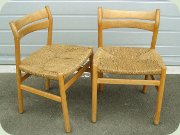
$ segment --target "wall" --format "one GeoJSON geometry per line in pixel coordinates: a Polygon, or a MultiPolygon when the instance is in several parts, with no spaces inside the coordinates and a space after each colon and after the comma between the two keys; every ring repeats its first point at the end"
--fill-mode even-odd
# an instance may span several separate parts
{"type": "MultiPolygon", "coordinates": [[[[8,23],[12,20],[17,19],[27,14],[40,9],[47,5],[52,9],[52,13],[54,18],[53,39],[54,43],[75,44],[90,46],[97,46],[97,7],[101,6],[105,8],[117,9],[126,10],[152,10],[157,8],[161,9],[161,22],[159,35],[157,45],[157,49],[160,53],[164,59],[166,65],[180,65],[180,23],[180,14],[178,9],[176,5],[166,0],[111,0],[72,0],[33,0],[14,0],[10,1],[4,5],[0,13],[0,64],[14,64],[14,51],[13,36],[8,23]]],[[[149,47],[152,33],[140,30],[124,29],[117,29],[115,30],[109,30],[104,33],[104,44],[113,45],[118,45],[120,46],[124,45],[128,46],[149,47]]],[[[22,40],[21,52],[22,58],[39,48],[46,43],[46,36],[47,38],[46,30],[42,30],[29,35],[22,40]]]]}
{"type": "Polygon", "coordinates": [[[179,8],[180,10],[180,1],[178,0],[169,0],[172,2],[176,4],[179,8]]]}

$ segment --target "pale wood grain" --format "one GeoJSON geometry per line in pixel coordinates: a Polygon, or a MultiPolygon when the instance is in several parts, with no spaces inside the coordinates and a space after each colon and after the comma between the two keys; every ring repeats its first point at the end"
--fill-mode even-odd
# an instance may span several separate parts
{"type": "Polygon", "coordinates": [[[28,26],[20,30],[19,33],[20,38],[21,38],[30,33],[35,31],[48,28],[49,24],[49,20],[45,20],[45,21],[35,23],[28,26]]]}
{"type": "Polygon", "coordinates": [[[61,102],[61,97],[50,93],[44,92],[38,89],[33,88],[25,85],[21,85],[21,89],[28,92],[41,96],[55,101],[60,102],[61,102]]]}
{"type": "Polygon", "coordinates": [[[67,104],[66,95],[65,91],[64,78],[63,74],[59,74],[59,85],[60,93],[62,101],[61,100],[62,104],[62,108],[64,117],[65,127],[65,131],[67,132],[71,132],[71,130],[69,118],[68,108],[67,104]]]}
{"type": "Polygon", "coordinates": [[[45,90],[49,90],[50,86],[50,79],[46,78],[45,79],[45,90]]]}
{"type": "Polygon", "coordinates": [[[110,18],[129,18],[138,19],[151,20],[155,20],[155,15],[156,11],[125,11],[115,10],[103,9],[103,18],[109,19],[110,18]]]}
{"type": "Polygon", "coordinates": [[[160,119],[160,115],[162,107],[163,96],[164,94],[164,90],[166,75],[166,67],[162,67],[162,70],[160,78],[160,84],[158,88],[158,90],[156,102],[156,107],[154,117],[154,124],[157,125],[159,124],[160,119]]]}
{"type": "Polygon", "coordinates": [[[102,26],[102,9],[100,6],[98,9],[98,47],[102,47],[103,46],[102,35],[103,37],[102,29],[103,31],[102,26]]]}
{"type": "Polygon", "coordinates": [[[96,122],[96,121],[97,115],[96,117],[97,113],[97,81],[98,77],[97,66],[95,65],[93,65],[93,75],[92,90],[92,122],[96,122]]]}
{"type": "Polygon", "coordinates": [[[23,17],[16,21],[14,21],[15,27],[16,25],[17,30],[21,29],[22,27],[32,22],[43,19],[48,17],[48,15],[46,9],[45,8],[41,10],[30,14],[23,17]]]}
{"type": "Polygon", "coordinates": [[[47,43],[48,45],[52,45],[52,34],[53,22],[53,18],[50,10],[48,6],[45,7],[48,15],[49,24],[48,31],[48,38],[47,43]]]}
{"type": "Polygon", "coordinates": [[[159,86],[160,82],[156,80],[137,80],[123,79],[119,79],[105,78],[98,78],[98,83],[107,84],[122,84],[137,85],[152,85],[159,86]]]}
{"type": "MultiPolygon", "coordinates": [[[[145,94],[147,91],[147,85],[143,85],[143,91],[141,91],[145,94]]],[[[145,80],[148,80],[148,75],[145,75],[145,80]]]]}
{"type": "Polygon", "coordinates": [[[156,15],[154,28],[152,40],[151,45],[151,49],[155,49],[156,44],[157,40],[158,33],[159,29],[160,19],[160,10],[157,9],[156,11],[156,15]]]}
{"type": "Polygon", "coordinates": [[[147,22],[143,22],[132,20],[104,20],[102,24],[102,28],[104,29],[115,28],[134,28],[146,30],[151,31],[155,30],[154,29],[154,24],[152,23],[147,22]]]}

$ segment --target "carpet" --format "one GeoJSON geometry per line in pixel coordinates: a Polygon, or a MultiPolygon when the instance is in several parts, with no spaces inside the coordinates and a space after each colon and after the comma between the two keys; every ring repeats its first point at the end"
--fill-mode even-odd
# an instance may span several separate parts
{"type": "MultiPolygon", "coordinates": [[[[161,116],[161,120],[158,126],[153,125],[153,116],[155,108],[156,90],[154,87],[150,86],[148,88],[147,94],[143,94],[139,91],[142,90],[142,86],[122,85],[104,85],[104,91],[98,93],[98,115],[97,123],[91,123],[91,83],[88,74],[84,74],[67,92],[67,96],[70,120],[72,131],[70,134],[75,135],[132,135],[130,134],[139,135],[164,135],[169,134],[175,131],[179,125],[180,119],[180,75],[167,75],[164,99],[161,116]]],[[[25,110],[23,114],[18,114],[17,103],[17,95],[15,74],[11,73],[2,73],[0,76],[0,122],[4,130],[9,133],[15,135],[65,135],[63,117],[60,103],[25,92],[23,92],[24,98],[24,108],[25,110]]],[[[24,83],[39,89],[44,89],[44,80],[41,78],[35,77],[31,77],[24,83]]],[[[58,85],[57,81],[51,81],[51,85],[50,92],[52,93],[59,94],[58,85]]]]}

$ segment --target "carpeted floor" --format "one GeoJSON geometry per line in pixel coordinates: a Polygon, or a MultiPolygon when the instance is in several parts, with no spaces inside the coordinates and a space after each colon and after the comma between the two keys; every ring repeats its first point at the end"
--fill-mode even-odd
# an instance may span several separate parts
{"type": "MultiPolygon", "coordinates": [[[[165,135],[174,132],[178,126],[180,121],[180,75],[169,75],[167,76],[165,92],[160,125],[155,127],[153,124],[153,117],[155,106],[156,91],[154,87],[148,87],[148,91],[146,95],[143,94],[139,91],[142,90],[142,86],[114,85],[105,85],[103,93],[98,93],[98,118],[97,123],[93,124],[90,119],[91,117],[91,87],[90,78],[87,78],[88,75],[83,75],[68,91],[68,102],[70,119],[72,130],[71,135],[130,135],[132,134],[137,135],[165,135]]],[[[64,131],[64,123],[60,104],[56,102],[34,95],[24,92],[24,105],[25,111],[23,114],[19,114],[17,108],[17,96],[15,74],[0,74],[0,122],[4,130],[9,133],[15,135],[59,135],[66,134],[64,131]]],[[[43,89],[44,83],[44,79],[32,77],[25,82],[25,83],[40,89],[43,89]]],[[[56,81],[52,81],[50,92],[58,94],[58,85],[56,81]]]]}

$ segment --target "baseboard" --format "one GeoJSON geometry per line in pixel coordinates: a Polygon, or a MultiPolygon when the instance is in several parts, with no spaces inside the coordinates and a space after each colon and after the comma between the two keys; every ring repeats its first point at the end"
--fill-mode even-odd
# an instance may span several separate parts
{"type": "MultiPolygon", "coordinates": [[[[0,73],[15,73],[15,71],[16,69],[14,65],[0,65],[0,73]]],[[[180,66],[167,66],[167,74],[180,74],[180,66]]]]}

